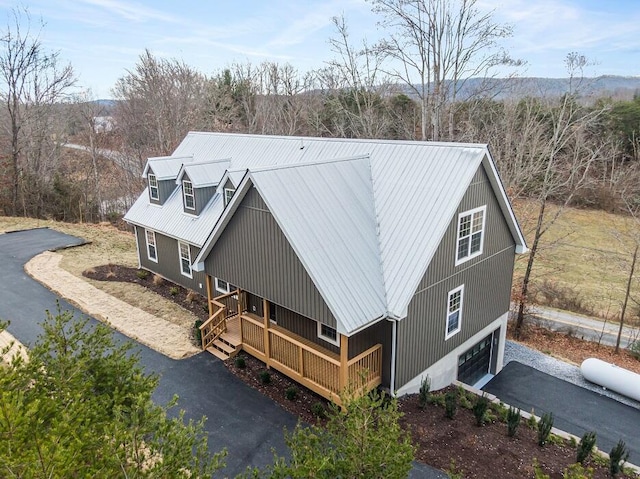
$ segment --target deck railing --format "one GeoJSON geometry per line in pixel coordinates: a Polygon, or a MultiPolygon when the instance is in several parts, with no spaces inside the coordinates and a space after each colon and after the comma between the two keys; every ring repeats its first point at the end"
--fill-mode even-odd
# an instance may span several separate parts
{"type": "Polygon", "coordinates": [[[367,391],[381,383],[382,365],[382,346],[378,344],[348,361],[348,385],[340,384],[340,375],[341,363],[338,355],[325,351],[275,326],[271,326],[268,330],[269,352],[265,352],[265,343],[264,324],[245,313],[241,318],[241,328],[243,347],[246,351],[264,362],[269,366],[280,371],[303,385],[324,397],[339,403],[341,390],[348,386],[354,389],[367,391]]]}
{"type": "Polygon", "coordinates": [[[226,331],[226,322],[228,318],[238,314],[237,307],[237,290],[210,300],[213,313],[199,328],[201,332],[202,345],[204,351],[222,334],[226,331]]]}

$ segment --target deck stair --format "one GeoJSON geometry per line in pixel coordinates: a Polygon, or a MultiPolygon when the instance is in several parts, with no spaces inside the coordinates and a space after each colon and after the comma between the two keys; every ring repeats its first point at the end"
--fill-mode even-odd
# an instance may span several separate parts
{"type": "Polygon", "coordinates": [[[233,357],[241,350],[242,346],[240,334],[240,322],[237,316],[227,320],[227,331],[221,334],[206,350],[222,360],[225,360],[233,357]]]}

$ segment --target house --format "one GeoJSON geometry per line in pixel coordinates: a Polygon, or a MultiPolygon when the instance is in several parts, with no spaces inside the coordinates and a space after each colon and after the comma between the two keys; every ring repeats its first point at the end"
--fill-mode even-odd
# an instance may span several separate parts
{"type": "Polygon", "coordinates": [[[458,379],[472,385],[501,370],[515,254],[526,252],[525,242],[486,145],[400,141],[278,137],[213,133],[190,133],[170,157],[150,158],[143,173],[149,185],[124,218],[135,226],[140,266],[209,296],[210,318],[202,327],[204,348],[226,358],[242,349],[322,395],[334,399],[344,387],[361,380],[368,388],[380,385],[397,394],[416,392],[427,375],[436,390],[458,379]]]}

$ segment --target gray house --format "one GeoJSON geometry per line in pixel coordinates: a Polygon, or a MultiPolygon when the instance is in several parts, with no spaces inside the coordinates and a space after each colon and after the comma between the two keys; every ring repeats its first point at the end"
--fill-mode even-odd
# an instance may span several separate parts
{"type": "Polygon", "coordinates": [[[125,218],[135,225],[141,266],[208,295],[211,317],[202,327],[204,348],[224,358],[244,350],[326,397],[334,398],[347,385],[382,386],[398,394],[415,392],[428,374],[434,389],[446,386],[456,379],[473,384],[501,370],[515,254],[527,248],[487,147],[471,144],[276,137],[191,132],[170,158],[151,158],[144,172],[149,186],[125,218]],[[173,191],[163,193],[162,181],[173,181],[173,191]]]}

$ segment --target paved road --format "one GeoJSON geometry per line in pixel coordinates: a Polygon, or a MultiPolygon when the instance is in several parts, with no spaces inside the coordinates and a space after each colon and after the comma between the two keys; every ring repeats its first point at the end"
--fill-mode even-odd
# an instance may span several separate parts
{"type": "MultiPolygon", "coordinates": [[[[123,169],[124,169],[137,176],[141,176],[142,170],[139,160],[138,160],[118,151],[101,148],[96,149],[97,154],[107,159],[112,161],[123,169]]],[[[68,143],[64,143],[63,147],[91,153],[91,148],[83,145],[68,143]]]]}
{"type": "Polygon", "coordinates": [[[637,433],[640,422],[640,410],[626,405],[609,398],[557,378],[515,361],[510,361],[482,390],[495,395],[505,403],[529,412],[533,409],[538,416],[551,411],[555,417],[554,426],[560,429],[580,437],[587,431],[596,431],[598,448],[608,453],[619,439],[623,439],[631,451],[629,462],[636,464],[640,463],[640,438],[637,433]]]}
{"type": "MultiPolygon", "coordinates": [[[[180,395],[179,407],[185,410],[187,419],[199,420],[203,415],[208,418],[206,426],[209,436],[209,447],[212,452],[227,448],[229,454],[226,461],[227,465],[221,476],[233,476],[244,471],[247,466],[263,466],[272,462],[274,448],[281,456],[286,450],[283,435],[283,427],[291,429],[296,425],[296,419],[278,405],[258,392],[248,387],[234,376],[212,355],[205,353],[179,361],[170,359],[146,347],[135,343],[135,350],[139,352],[142,364],[146,371],[160,374],[160,382],[153,399],[160,404],[166,403],[176,394],[180,395]]],[[[24,231],[0,236],[0,319],[12,321],[8,330],[23,343],[27,345],[33,344],[39,333],[39,325],[45,317],[45,310],[55,311],[58,299],[62,309],[75,311],[79,315],[83,314],[29,277],[24,271],[24,265],[29,259],[45,250],[80,244],[82,240],[47,229],[24,231]]],[[[421,464],[416,464],[410,478],[440,479],[447,475],[421,464]]],[[[131,341],[120,333],[113,332],[118,341],[131,341]]]]}
{"type": "MultiPolygon", "coordinates": [[[[540,319],[542,325],[550,329],[557,330],[572,330],[575,336],[582,337],[587,340],[596,342],[599,341],[603,344],[615,346],[619,328],[619,324],[609,322],[605,323],[601,320],[596,318],[591,318],[570,312],[541,307],[533,307],[532,312],[536,317],[540,319]]],[[[622,333],[621,340],[621,347],[626,348],[630,342],[640,338],[638,337],[639,331],[625,326],[622,333]]]]}

